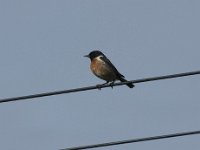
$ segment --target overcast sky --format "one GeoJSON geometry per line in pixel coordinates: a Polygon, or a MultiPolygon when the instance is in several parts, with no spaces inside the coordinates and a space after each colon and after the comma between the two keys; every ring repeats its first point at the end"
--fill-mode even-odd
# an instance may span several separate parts
{"type": "MultiPolygon", "coordinates": [[[[10,97],[75,88],[99,84],[104,82],[93,75],[89,68],[90,60],[82,57],[95,49],[101,50],[113,63],[124,76],[129,80],[191,71],[200,70],[200,1],[196,0],[43,0],[39,1],[15,0],[0,0],[0,99],[10,97]]],[[[0,150],[54,150],[69,147],[145,137],[187,131],[200,130],[200,75],[187,77],[136,84],[135,88],[131,89],[124,86],[74,93],[0,104],[0,150]]],[[[107,149],[112,150],[153,150],[158,149],[169,150],[200,150],[200,135],[189,136],[169,139],[99,148],[99,150],[107,149]]]]}

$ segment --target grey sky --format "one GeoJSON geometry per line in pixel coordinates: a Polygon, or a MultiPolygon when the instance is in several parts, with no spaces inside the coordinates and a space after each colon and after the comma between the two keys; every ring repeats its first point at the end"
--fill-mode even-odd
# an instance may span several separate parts
{"type": "MultiPolygon", "coordinates": [[[[194,0],[56,0],[28,1],[0,0],[0,72],[0,98],[18,96],[51,91],[68,89],[98,84],[104,82],[92,75],[89,69],[89,60],[83,57],[94,49],[99,49],[106,54],[117,68],[128,79],[132,80],[147,77],[177,73],[191,71],[200,69],[200,47],[199,43],[200,35],[200,1],[194,0]]],[[[200,121],[199,117],[200,111],[200,75],[182,78],[137,84],[134,89],[130,89],[125,86],[116,87],[112,90],[111,88],[54,96],[30,100],[0,104],[0,149],[9,150],[15,149],[24,150],[52,150],[69,147],[135,138],[200,129],[200,121]]],[[[200,135],[163,140],[123,145],[100,149],[119,150],[123,149],[128,150],[136,149],[141,150],[152,150],[157,149],[168,150],[187,149],[200,150],[200,135]]]]}

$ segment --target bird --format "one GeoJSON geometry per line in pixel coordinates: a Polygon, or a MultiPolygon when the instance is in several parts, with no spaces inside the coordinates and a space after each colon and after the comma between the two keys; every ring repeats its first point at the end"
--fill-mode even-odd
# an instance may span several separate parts
{"type": "MultiPolygon", "coordinates": [[[[127,82],[127,81],[124,76],[124,75],[121,74],[111,62],[101,51],[97,50],[94,50],[89,53],[89,54],[84,56],[84,57],[88,57],[91,61],[90,68],[94,75],[98,76],[97,77],[106,81],[107,82],[100,85],[110,84],[109,83],[109,81],[112,88],[112,86],[116,80],[118,80],[122,82],[127,82]]],[[[132,83],[128,83],[126,84],[129,88],[133,88],[134,86],[134,84],[132,83]]]]}

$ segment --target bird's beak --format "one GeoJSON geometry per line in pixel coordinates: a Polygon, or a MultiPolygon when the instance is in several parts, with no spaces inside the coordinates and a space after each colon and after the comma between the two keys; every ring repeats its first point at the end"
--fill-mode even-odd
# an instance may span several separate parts
{"type": "Polygon", "coordinates": [[[89,59],[89,55],[85,55],[84,57],[88,57],[89,59]]]}

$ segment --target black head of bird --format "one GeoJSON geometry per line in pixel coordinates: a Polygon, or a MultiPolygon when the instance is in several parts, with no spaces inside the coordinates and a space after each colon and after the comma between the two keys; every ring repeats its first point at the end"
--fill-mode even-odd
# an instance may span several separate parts
{"type": "Polygon", "coordinates": [[[103,57],[104,55],[101,51],[97,50],[95,50],[89,53],[90,54],[83,56],[86,57],[87,57],[91,59],[92,60],[97,57],[102,55],[103,57]]]}

